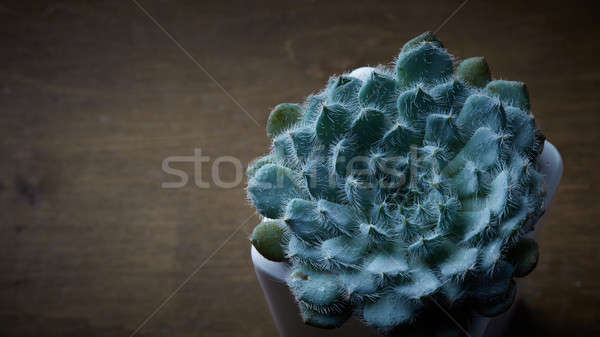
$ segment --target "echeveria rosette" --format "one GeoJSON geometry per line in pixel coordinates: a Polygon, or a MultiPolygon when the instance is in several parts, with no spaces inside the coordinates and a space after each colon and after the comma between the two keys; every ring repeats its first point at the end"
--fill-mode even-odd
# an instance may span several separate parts
{"type": "Polygon", "coordinates": [[[527,275],[537,264],[538,251],[536,242],[526,237],[543,211],[543,179],[536,167],[536,160],[542,150],[544,138],[530,113],[527,88],[524,83],[491,79],[487,62],[481,57],[463,60],[454,70],[454,59],[431,33],[426,33],[406,43],[397,59],[395,68],[362,68],[348,74],[332,77],[324,90],[308,97],[304,104],[280,104],[272,112],[267,129],[272,141],[272,152],[253,163],[248,170],[248,194],[253,204],[266,219],[255,229],[252,239],[257,249],[269,259],[289,262],[294,270],[287,282],[299,305],[302,316],[307,324],[327,328],[340,327],[353,313],[369,325],[386,332],[418,328],[441,334],[453,329],[453,324],[441,324],[438,304],[466,325],[474,313],[493,317],[508,309],[513,302],[516,290],[513,278],[527,275]],[[435,319],[437,324],[424,324],[435,319]]]}

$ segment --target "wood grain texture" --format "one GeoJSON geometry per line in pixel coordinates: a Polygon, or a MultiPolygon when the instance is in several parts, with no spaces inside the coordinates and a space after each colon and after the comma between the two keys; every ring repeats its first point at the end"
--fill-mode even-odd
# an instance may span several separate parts
{"type": "MultiPolygon", "coordinates": [[[[3,1],[0,6],[0,236],[0,336],[128,336],[253,210],[246,202],[243,186],[231,189],[199,189],[191,183],[180,189],[163,189],[160,184],[173,179],[160,169],[166,156],[192,155],[196,147],[212,158],[223,155],[237,156],[244,164],[266,151],[268,144],[264,128],[256,126],[130,1],[68,1],[3,1]]],[[[565,173],[542,237],[540,265],[530,277],[509,336],[591,336],[600,334],[599,194],[600,138],[600,80],[598,6],[592,2],[512,1],[471,1],[437,34],[458,57],[485,55],[496,77],[527,82],[538,124],[564,156],[565,173]]],[[[437,27],[462,1],[367,2],[263,1],[256,3],[139,0],[263,126],[270,108],[281,102],[297,102],[324,85],[329,75],[361,66],[390,62],[408,38],[437,27]]],[[[249,257],[248,233],[257,220],[253,217],[140,331],[138,336],[276,336],[276,332],[254,274],[249,257]]],[[[181,163],[176,167],[193,174],[192,164],[181,163]]],[[[235,172],[225,165],[223,179],[230,179],[235,172]]],[[[203,177],[210,175],[210,165],[203,165],[203,177]]]]}

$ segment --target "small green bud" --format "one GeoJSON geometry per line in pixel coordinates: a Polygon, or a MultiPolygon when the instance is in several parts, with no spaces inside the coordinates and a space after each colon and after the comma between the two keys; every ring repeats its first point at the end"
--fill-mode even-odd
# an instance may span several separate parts
{"type": "Polygon", "coordinates": [[[419,45],[424,42],[430,42],[434,43],[437,47],[443,48],[442,44],[431,32],[427,31],[416,37],[406,42],[402,48],[401,53],[405,53],[419,45]]]}
{"type": "Polygon", "coordinates": [[[276,106],[271,112],[267,122],[267,133],[269,137],[273,139],[273,138],[292,126],[299,121],[302,115],[301,107],[297,104],[289,103],[283,103],[276,106]]]}
{"type": "Polygon", "coordinates": [[[272,261],[281,262],[286,260],[285,256],[284,247],[289,242],[289,233],[283,221],[279,220],[264,220],[255,227],[251,235],[251,241],[253,246],[266,258],[272,261]]]}
{"type": "Polygon", "coordinates": [[[474,57],[463,60],[459,65],[456,70],[456,74],[459,79],[473,86],[478,87],[484,87],[491,79],[489,67],[487,62],[484,57],[474,57]]]}

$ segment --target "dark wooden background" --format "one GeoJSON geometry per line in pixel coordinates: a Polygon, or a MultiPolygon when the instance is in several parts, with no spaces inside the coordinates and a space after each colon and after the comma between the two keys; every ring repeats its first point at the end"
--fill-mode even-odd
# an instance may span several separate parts
{"type": "MultiPolygon", "coordinates": [[[[163,189],[160,184],[174,180],[160,169],[164,157],[192,154],[196,147],[212,158],[224,155],[239,157],[243,164],[267,150],[268,142],[263,126],[270,108],[281,102],[296,102],[324,85],[329,75],[361,66],[390,62],[406,40],[426,30],[434,30],[462,1],[361,2],[309,1],[222,2],[139,0],[261,124],[259,128],[130,1],[0,1],[0,303],[0,336],[127,336],[254,211],[246,202],[243,184],[233,189],[200,189],[192,183],[181,189],[163,189]]],[[[528,82],[537,123],[564,156],[565,174],[541,239],[542,259],[525,288],[509,336],[597,336],[600,332],[599,197],[600,79],[598,7],[593,2],[561,1],[471,1],[437,35],[459,57],[486,55],[495,77],[528,82]]],[[[257,221],[255,216],[146,323],[137,336],[276,336],[276,332],[252,269],[247,236],[257,221]]],[[[234,171],[231,166],[223,166],[223,179],[233,179],[234,171]]],[[[192,164],[182,163],[174,166],[193,175],[192,164]]],[[[203,177],[210,175],[210,163],[202,168],[203,177]]]]}

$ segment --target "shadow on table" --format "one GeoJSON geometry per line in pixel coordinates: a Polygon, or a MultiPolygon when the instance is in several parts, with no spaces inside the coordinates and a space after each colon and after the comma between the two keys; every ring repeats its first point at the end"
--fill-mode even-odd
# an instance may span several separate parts
{"type": "Polygon", "coordinates": [[[533,310],[521,301],[517,301],[515,311],[505,334],[506,337],[530,337],[567,336],[571,337],[578,336],[598,336],[599,327],[595,326],[588,326],[582,325],[575,321],[566,323],[562,320],[557,320],[552,317],[545,317],[540,314],[535,314],[533,310]]]}

